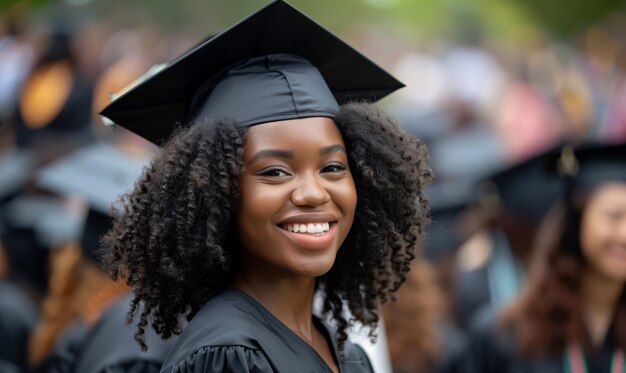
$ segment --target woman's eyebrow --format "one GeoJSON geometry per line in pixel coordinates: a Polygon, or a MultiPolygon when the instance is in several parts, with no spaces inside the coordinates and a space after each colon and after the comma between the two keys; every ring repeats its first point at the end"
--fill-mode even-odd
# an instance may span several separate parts
{"type": "Polygon", "coordinates": [[[262,150],[256,153],[252,157],[248,162],[249,165],[263,158],[272,157],[292,159],[295,157],[292,151],[283,150],[277,149],[265,149],[267,150],[262,150]]]}
{"type": "Polygon", "coordinates": [[[332,145],[326,146],[320,149],[319,155],[322,156],[335,152],[340,151],[347,154],[346,150],[343,145],[338,144],[334,144],[332,145]]]}

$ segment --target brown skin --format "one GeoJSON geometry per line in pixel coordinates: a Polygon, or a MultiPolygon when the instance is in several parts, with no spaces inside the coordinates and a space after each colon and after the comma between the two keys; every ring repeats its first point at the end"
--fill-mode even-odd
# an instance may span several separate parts
{"type": "Polygon", "coordinates": [[[623,291],[626,280],[626,183],[615,182],[603,186],[594,193],[587,204],[582,217],[580,238],[582,250],[588,265],[583,276],[582,288],[583,304],[583,313],[592,341],[597,345],[603,341],[612,319],[619,298],[623,291]]]}
{"type": "Polygon", "coordinates": [[[243,160],[245,168],[239,179],[241,202],[237,217],[237,224],[241,245],[239,263],[232,286],[250,294],[297,335],[314,348],[334,372],[338,372],[337,362],[327,341],[313,323],[312,310],[316,279],[330,270],[334,263],[336,254],[351,228],[357,201],[356,189],[348,164],[344,141],[333,120],[328,118],[309,118],[267,123],[251,127],[245,136],[243,160]],[[288,233],[283,228],[286,223],[305,223],[309,222],[331,222],[331,230],[322,237],[307,236],[300,241],[290,238],[295,233],[288,233]]]}

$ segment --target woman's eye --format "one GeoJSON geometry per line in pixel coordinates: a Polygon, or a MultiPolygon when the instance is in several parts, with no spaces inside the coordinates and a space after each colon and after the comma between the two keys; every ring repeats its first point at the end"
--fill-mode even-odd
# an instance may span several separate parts
{"type": "Polygon", "coordinates": [[[346,167],[343,165],[338,163],[334,163],[332,164],[326,165],[322,170],[323,173],[327,173],[340,172],[346,170],[346,167]]]}
{"type": "Polygon", "coordinates": [[[258,175],[262,176],[275,177],[280,177],[289,176],[289,174],[284,170],[280,168],[268,168],[258,173],[258,175]]]}

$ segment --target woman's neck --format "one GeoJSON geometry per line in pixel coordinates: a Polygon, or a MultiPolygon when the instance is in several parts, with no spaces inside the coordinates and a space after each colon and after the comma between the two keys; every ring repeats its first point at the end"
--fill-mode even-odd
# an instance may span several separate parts
{"type": "Polygon", "coordinates": [[[231,286],[245,292],[254,298],[290,329],[306,341],[311,341],[314,334],[312,316],[313,301],[315,290],[315,278],[296,278],[292,277],[286,278],[282,275],[271,271],[266,272],[256,271],[237,271],[231,286]]]}
{"type": "Polygon", "coordinates": [[[581,289],[582,301],[582,315],[592,343],[596,346],[600,345],[604,341],[613,318],[614,312],[624,287],[624,283],[604,275],[592,269],[588,269],[583,276],[581,289]]]}

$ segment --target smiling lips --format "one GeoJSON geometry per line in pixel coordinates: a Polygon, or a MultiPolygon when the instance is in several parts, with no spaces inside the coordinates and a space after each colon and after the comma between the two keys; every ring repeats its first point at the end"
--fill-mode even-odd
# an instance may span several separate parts
{"type": "Polygon", "coordinates": [[[316,222],[312,223],[287,223],[279,225],[280,231],[290,240],[298,246],[306,249],[321,250],[328,248],[334,240],[337,226],[337,222],[316,222]]]}
{"type": "Polygon", "coordinates": [[[317,223],[292,223],[284,224],[280,227],[290,232],[299,233],[314,234],[318,234],[326,232],[330,230],[330,222],[319,222],[317,223]]]}

